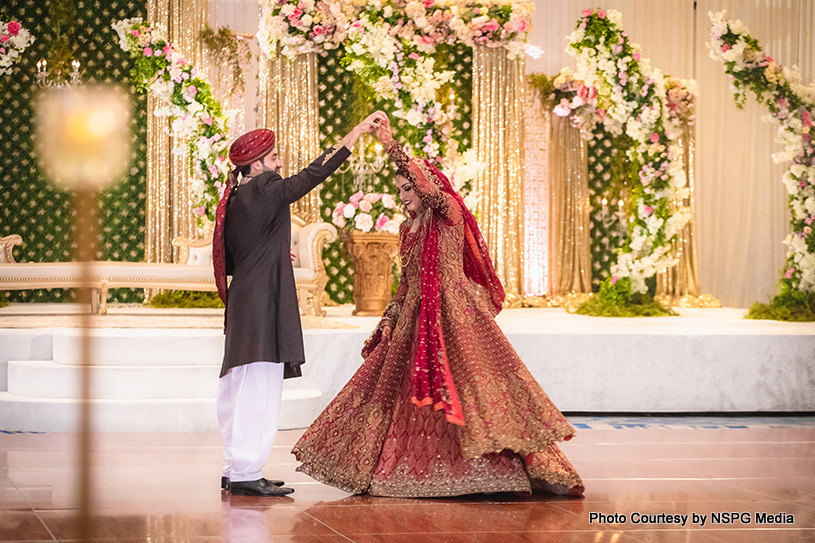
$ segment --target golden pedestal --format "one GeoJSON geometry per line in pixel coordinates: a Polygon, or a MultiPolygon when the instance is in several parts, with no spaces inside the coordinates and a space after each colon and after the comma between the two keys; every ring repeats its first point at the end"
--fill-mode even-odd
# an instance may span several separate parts
{"type": "Polygon", "coordinates": [[[341,237],[344,250],[354,265],[354,295],[355,309],[352,315],[367,316],[380,316],[391,299],[393,275],[392,270],[394,260],[398,252],[398,236],[388,233],[367,233],[355,230],[350,233],[343,233],[341,237]]]}

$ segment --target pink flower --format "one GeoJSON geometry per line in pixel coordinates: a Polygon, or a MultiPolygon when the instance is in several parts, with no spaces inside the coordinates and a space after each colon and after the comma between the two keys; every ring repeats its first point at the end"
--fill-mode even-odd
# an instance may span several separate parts
{"type": "Polygon", "coordinates": [[[198,90],[194,85],[190,85],[187,89],[187,91],[190,95],[194,96],[197,94],[198,90]]]}
{"type": "Polygon", "coordinates": [[[499,29],[500,25],[494,20],[490,20],[482,26],[482,30],[486,32],[493,32],[499,29]]]}
{"type": "Polygon", "coordinates": [[[364,199],[369,202],[373,204],[380,200],[382,198],[382,194],[376,193],[370,193],[365,195],[364,199]]]}
{"type": "Polygon", "coordinates": [[[815,219],[815,216],[811,215],[809,215],[805,220],[805,222],[807,225],[811,225],[815,219]]]}
{"type": "Polygon", "coordinates": [[[417,61],[421,58],[420,57],[417,52],[413,52],[409,54],[408,57],[409,58],[413,60],[417,61]]]}
{"type": "Polygon", "coordinates": [[[582,13],[583,18],[584,17],[588,17],[591,16],[593,12],[592,9],[584,9],[582,13]]]}
{"type": "Polygon", "coordinates": [[[646,216],[650,216],[653,212],[653,207],[651,206],[646,206],[644,209],[646,216]]]}
{"type": "Polygon", "coordinates": [[[603,10],[598,10],[597,13],[598,17],[602,19],[604,19],[606,14],[605,13],[603,10]]]}
{"type": "Polygon", "coordinates": [[[650,141],[653,143],[658,143],[659,141],[659,136],[657,133],[653,133],[650,137],[650,141]]]}
{"type": "Polygon", "coordinates": [[[372,207],[372,203],[363,198],[363,199],[359,201],[359,209],[364,212],[367,213],[371,212],[372,207]]]}
{"type": "Polygon", "coordinates": [[[152,56],[153,51],[152,48],[148,47],[145,47],[143,51],[144,56],[152,56]]]}
{"type": "Polygon", "coordinates": [[[523,32],[526,29],[527,25],[526,21],[522,19],[520,25],[518,29],[519,32],[523,32]]]}
{"type": "Polygon", "coordinates": [[[616,276],[612,276],[610,283],[611,285],[615,285],[617,283],[618,279],[616,276]]]}
{"type": "Polygon", "coordinates": [[[359,201],[364,197],[364,193],[360,190],[349,198],[350,203],[353,204],[358,204],[359,201]]]}
{"type": "Polygon", "coordinates": [[[135,37],[139,37],[140,34],[139,33],[137,30],[131,30],[131,34],[135,37]]]}
{"type": "Polygon", "coordinates": [[[0,37],[0,42],[5,43],[9,41],[10,40],[10,36],[5,34],[1,36],[0,37]]]}
{"type": "Polygon", "coordinates": [[[604,118],[606,114],[606,110],[604,109],[598,109],[597,112],[599,117],[602,119],[604,118]]]}
{"type": "Polygon", "coordinates": [[[6,49],[1,47],[0,48],[0,54],[6,54],[6,49]]]}
{"type": "Polygon", "coordinates": [[[211,165],[208,170],[212,178],[215,179],[219,177],[219,173],[217,168],[215,165],[211,165]]]}
{"type": "Polygon", "coordinates": [[[8,23],[7,27],[8,31],[11,35],[16,36],[19,32],[22,27],[22,26],[19,22],[15,21],[12,21],[8,23]]]}
{"type": "Polygon", "coordinates": [[[433,139],[431,135],[429,134],[427,134],[422,140],[423,142],[428,144],[432,143],[433,139]]]}
{"type": "Polygon", "coordinates": [[[596,87],[592,86],[589,90],[589,94],[588,96],[589,100],[593,100],[595,99],[597,94],[597,90],[596,87]]]}
{"type": "Polygon", "coordinates": [[[803,110],[801,114],[801,119],[804,126],[811,126],[811,112],[807,110],[803,110]]]}
{"type": "Polygon", "coordinates": [[[434,2],[434,0],[425,0],[425,7],[428,8],[432,6],[434,2]]]}
{"type": "Polygon", "coordinates": [[[731,49],[731,46],[727,44],[724,44],[721,48],[722,52],[726,52],[731,49]]]}
{"type": "Polygon", "coordinates": [[[632,58],[637,61],[639,61],[641,60],[641,56],[640,52],[635,52],[632,54],[632,58]]]}
{"type": "Polygon", "coordinates": [[[375,229],[378,231],[382,229],[389,221],[388,217],[383,213],[377,218],[377,220],[375,224],[375,229]]]}
{"type": "Polygon", "coordinates": [[[214,120],[210,117],[207,117],[202,119],[202,122],[207,125],[212,125],[213,121],[214,120]]]}
{"type": "Polygon", "coordinates": [[[321,25],[315,25],[312,30],[312,34],[316,36],[323,35],[325,32],[325,28],[321,25]]]}
{"type": "Polygon", "coordinates": [[[795,269],[791,268],[787,270],[785,274],[785,278],[789,279],[792,278],[793,272],[794,274],[794,270],[795,269]]]}
{"type": "Polygon", "coordinates": [[[201,206],[195,209],[196,213],[200,216],[202,216],[206,214],[206,210],[205,206],[201,206]]]}

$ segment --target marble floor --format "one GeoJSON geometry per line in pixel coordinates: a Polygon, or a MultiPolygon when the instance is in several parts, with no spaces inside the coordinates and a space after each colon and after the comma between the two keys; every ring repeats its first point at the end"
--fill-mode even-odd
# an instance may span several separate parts
{"type": "MultiPolygon", "coordinates": [[[[586,481],[586,497],[581,500],[545,496],[488,495],[447,499],[408,500],[354,496],[318,483],[299,473],[289,450],[303,430],[281,431],[265,474],[288,481],[296,491],[290,497],[268,499],[230,496],[219,491],[220,439],[217,433],[96,434],[92,514],[95,541],[154,542],[384,542],[391,543],[444,542],[582,542],[603,543],[654,542],[747,543],[815,541],[815,417],[751,418],[646,418],[570,417],[580,433],[562,448],[586,481]],[[714,522],[710,513],[747,513],[731,523],[714,522]],[[783,523],[757,523],[756,514],[767,514],[783,523]],[[670,523],[663,513],[681,521],[688,514],[686,526],[670,523]],[[693,514],[706,516],[705,526],[694,522],[693,514]]],[[[0,433],[0,541],[70,541],[76,539],[76,436],[71,434],[0,433]]]]}

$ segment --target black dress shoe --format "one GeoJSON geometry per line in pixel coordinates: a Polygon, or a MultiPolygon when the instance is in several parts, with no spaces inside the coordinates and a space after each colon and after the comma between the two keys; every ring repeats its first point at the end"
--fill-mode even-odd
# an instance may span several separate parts
{"type": "Polygon", "coordinates": [[[230,482],[230,486],[229,491],[231,495],[269,497],[282,496],[293,493],[293,489],[285,487],[278,487],[270,484],[262,478],[254,481],[236,482],[230,482]]]}
{"type": "MultiPolygon", "coordinates": [[[[282,487],[285,483],[281,480],[269,480],[264,478],[260,478],[265,484],[278,487],[282,487]]],[[[230,484],[230,478],[223,476],[221,478],[221,490],[229,490],[230,484]]]]}

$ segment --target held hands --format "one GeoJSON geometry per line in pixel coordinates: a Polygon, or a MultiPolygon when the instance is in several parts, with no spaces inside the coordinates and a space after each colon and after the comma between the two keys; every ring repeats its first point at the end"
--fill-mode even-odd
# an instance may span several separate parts
{"type": "Polygon", "coordinates": [[[376,127],[382,123],[387,123],[388,121],[387,115],[381,111],[376,111],[370,115],[355,127],[355,130],[359,131],[360,134],[365,133],[371,133],[375,131],[376,127]]]}
{"type": "Polygon", "coordinates": [[[360,123],[353,128],[341,141],[340,143],[350,150],[356,142],[359,137],[364,133],[371,133],[377,125],[383,122],[387,123],[387,117],[385,113],[381,111],[377,111],[370,115],[360,123]]]}

